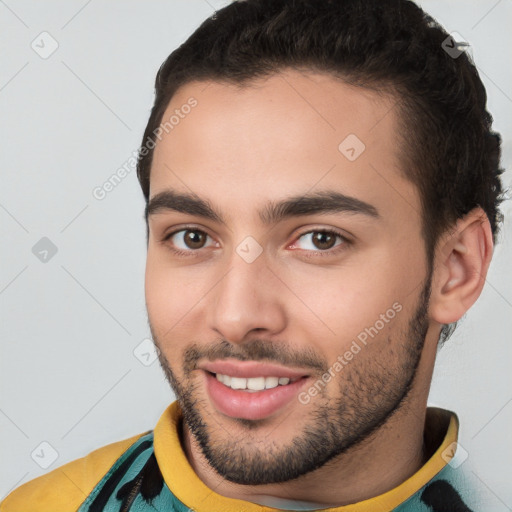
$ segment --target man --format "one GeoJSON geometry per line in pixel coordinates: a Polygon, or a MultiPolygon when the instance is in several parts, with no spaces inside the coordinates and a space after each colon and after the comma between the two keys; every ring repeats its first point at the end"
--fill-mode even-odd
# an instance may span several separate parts
{"type": "Polygon", "coordinates": [[[147,204],[148,249],[146,273],[146,300],[151,330],[163,369],[177,397],[152,431],[109,445],[21,486],[4,500],[0,511],[236,511],[305,510],[374,511],[447,511],[492,510],[492,496],[456,464],[458,421],[454,412],[426,406],[438,344],[446,341],[459,320],[481,294],[501,219],[500,136],[492,131],[484,87],[463,48],[417,6],[406,0],[249,0],[230,4],[209,19],[167,59],[157,74],[155,103],[141,144],[138,175],[147,204]]]}

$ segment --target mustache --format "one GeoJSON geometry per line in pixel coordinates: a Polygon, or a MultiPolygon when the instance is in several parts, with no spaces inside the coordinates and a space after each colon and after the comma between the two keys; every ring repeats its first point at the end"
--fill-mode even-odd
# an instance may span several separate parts
{"type": "Polygon", "coordinates": [[[329,366],[326,360],[318,355],[311,348],[301,349],[291,349],[285,343],[259,339],[255,339],[243,344],[234,344],[224,340],[202,347],[196,343],[184,350],[184,371],[188,373],[197,368],[197,364],[201,360],[213,361],[219,359],[236,359],[240,361],[255,361],[275,363],[287,366],[294,366],[325,373],[329,366]]]}

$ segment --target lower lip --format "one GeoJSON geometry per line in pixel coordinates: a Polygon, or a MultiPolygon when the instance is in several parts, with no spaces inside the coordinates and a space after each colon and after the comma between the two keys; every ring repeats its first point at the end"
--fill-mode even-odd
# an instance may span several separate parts
{"type": "Polygon", "coordinates": [[[234,418],[253,420],[265,419],[283,408],[296,398],[299,390],[308,378],[304,377],[292,383],[285,385],[279,385],[274,388],[252,392],[240,390],[234,390],[218,381],[215,375],[206,372],[207,390],[210,398],[215,408],[224,415],[234,418]]]}

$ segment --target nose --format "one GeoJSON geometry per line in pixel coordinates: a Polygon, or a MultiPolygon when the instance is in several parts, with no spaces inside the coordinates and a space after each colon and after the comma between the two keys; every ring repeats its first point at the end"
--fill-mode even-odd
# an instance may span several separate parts
{"type": "Polygon", "coordinates": [[[286,296],[279,280],[269,266],[263,253],[251,263],[245,260],[235,250],[229,261],[228,267],[223,276],[212,291],[209,304],[210,327],[226,340],[232,343],[242,343],[253,330],[268,335],[276,335],[283,331],[287,322],[284,300],[286,296]]]}

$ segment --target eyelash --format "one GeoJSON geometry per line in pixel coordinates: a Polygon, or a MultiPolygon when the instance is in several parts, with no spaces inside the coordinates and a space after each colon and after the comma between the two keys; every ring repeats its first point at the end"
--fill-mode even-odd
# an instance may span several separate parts
{"type": "MultiPolygon", "coordinates": [[[[326,257],[335,255],[342,251],[347,249],[352,243],[349,239],[340,232],[336,230],[332,229],[318,228],[320,229],[313,229],[300,234],[295,238],[298,240],[304,236],[313,233],[324,233],[334,235],[342,240],[342,243],[337,245],[333,248],[322,251],[323,250],[301,250],[306,258],[311,258],[326,257]]],[[[190,231],[202,233],[209,236],[205,231],[195,227],[196,226],[186,226],[165,235],[161,242],[164,243],[168,241],[171,237],[183,231],[190,231]]],[[[175,255],[183,257],[194,257],[200,249],[186,251],[179,249],[177,249],[167,244],[165,244],[175,255]]]]}

